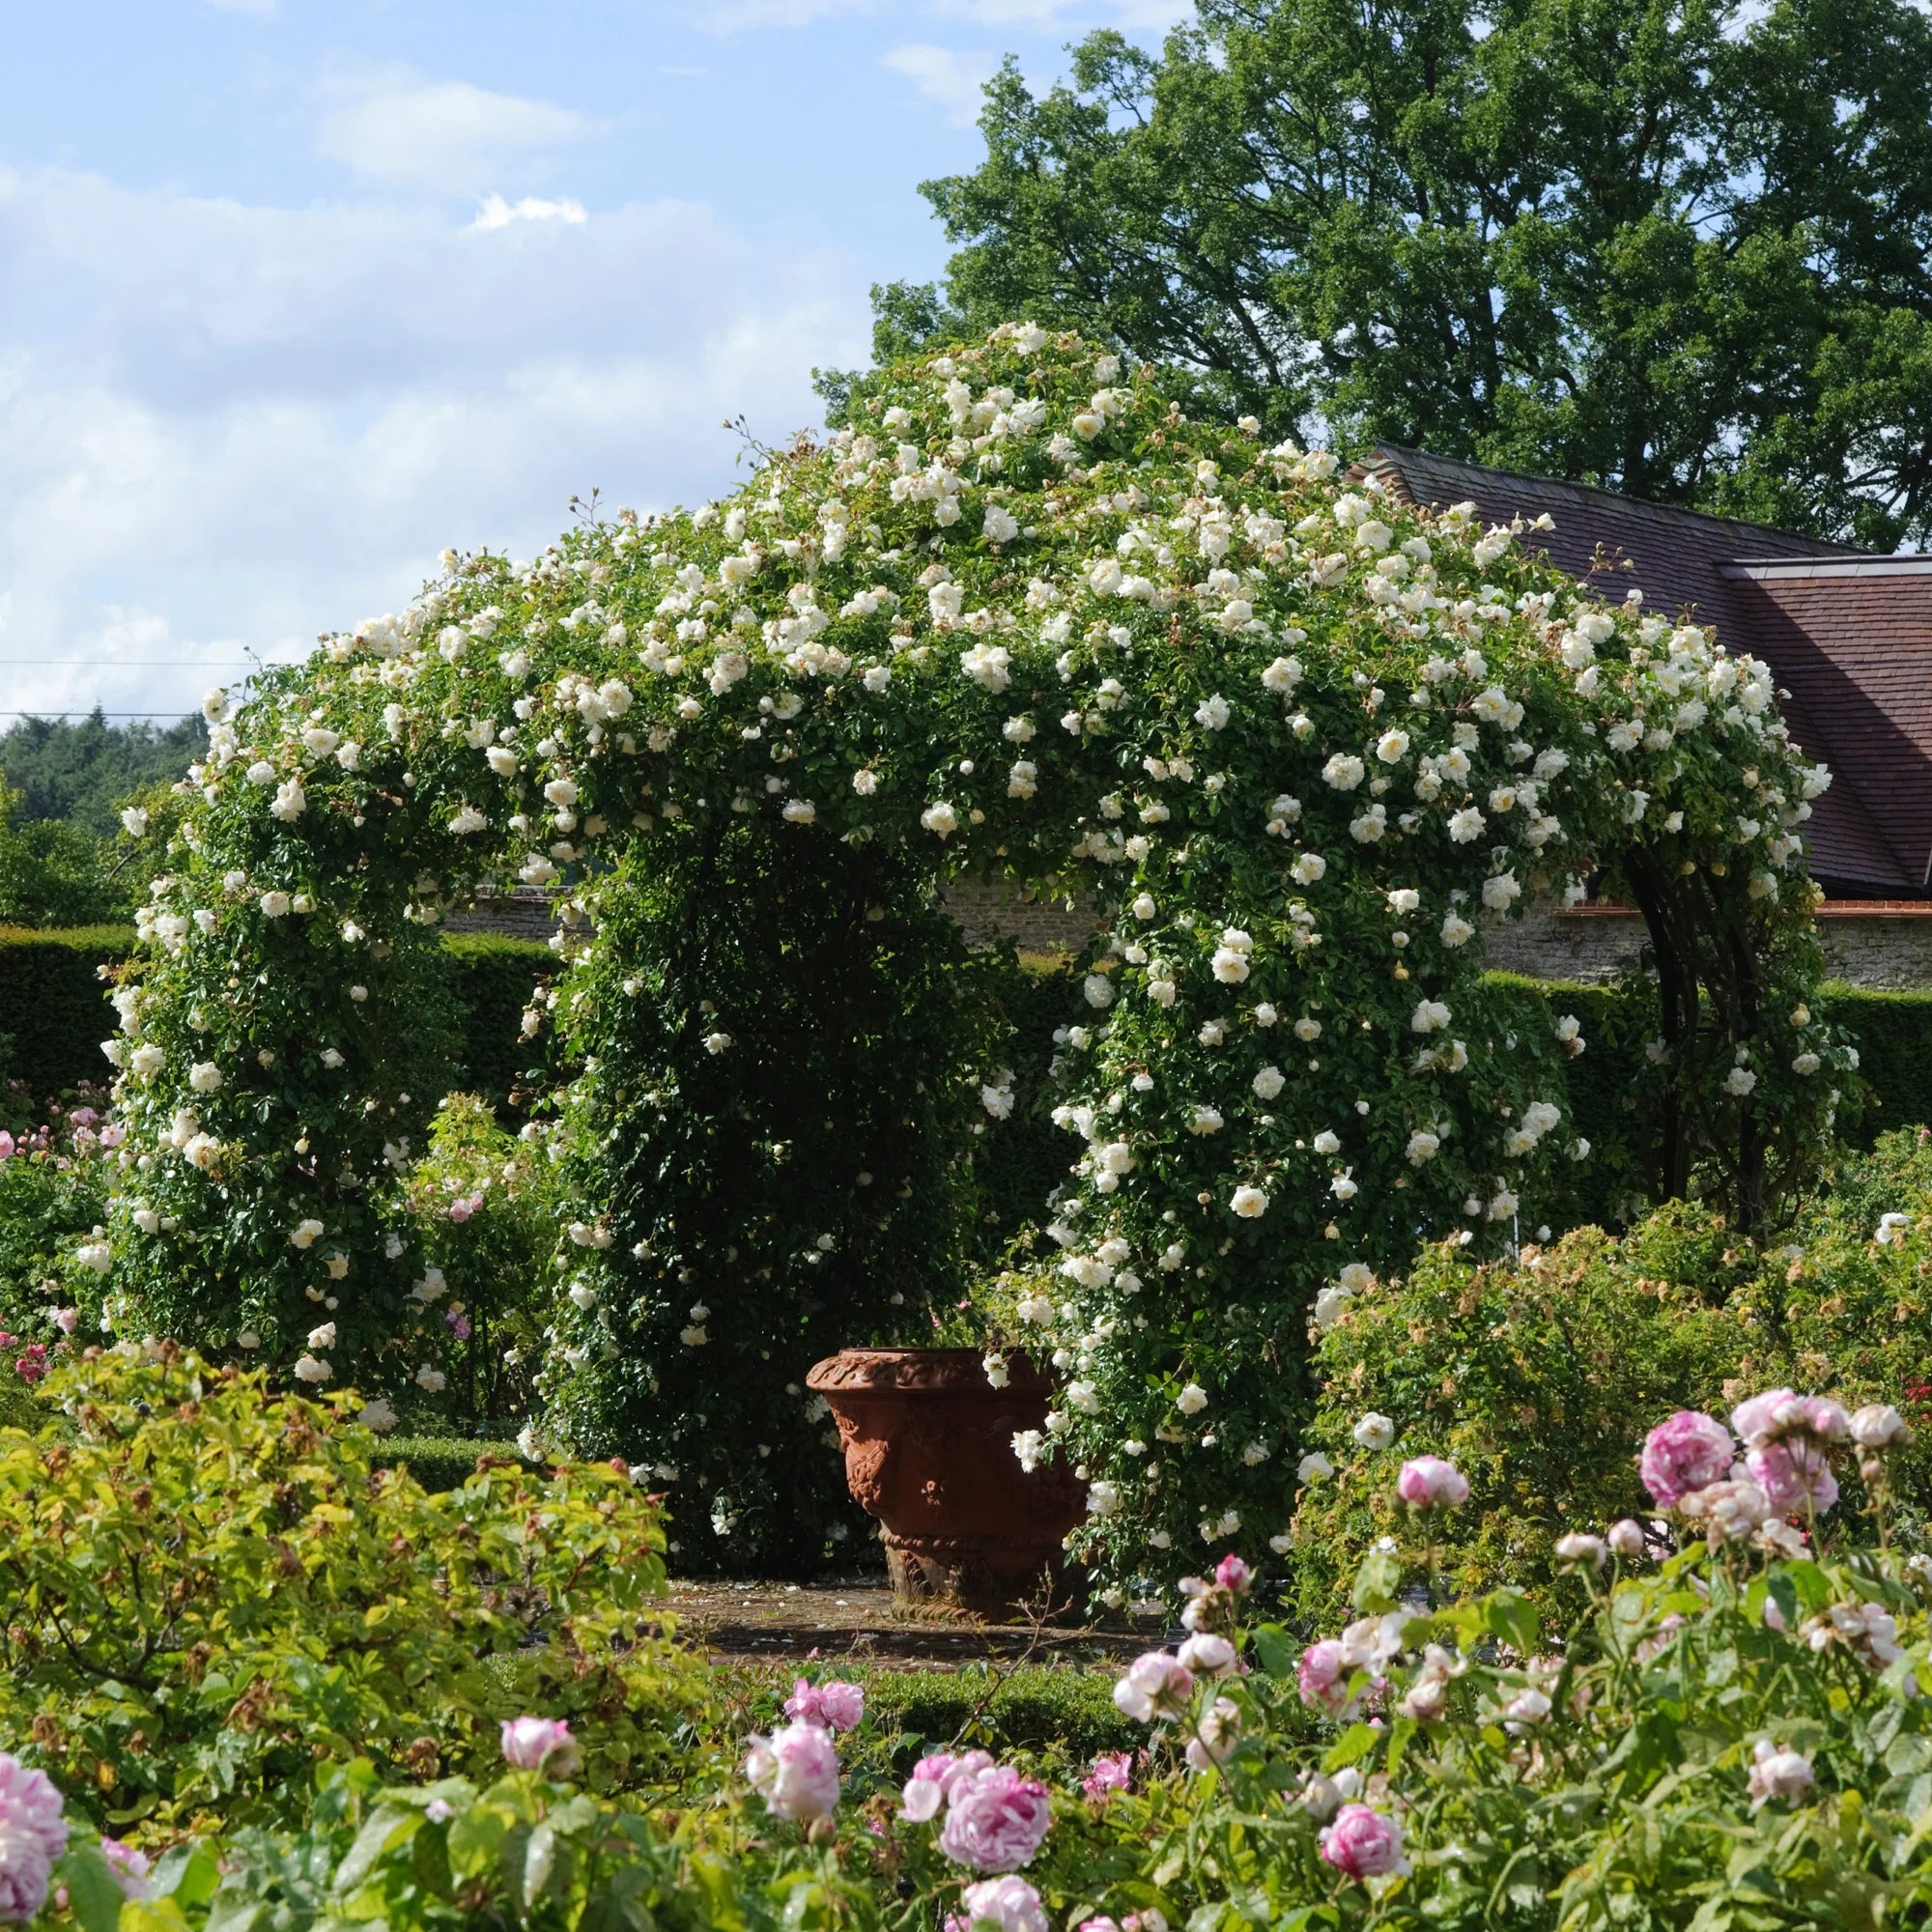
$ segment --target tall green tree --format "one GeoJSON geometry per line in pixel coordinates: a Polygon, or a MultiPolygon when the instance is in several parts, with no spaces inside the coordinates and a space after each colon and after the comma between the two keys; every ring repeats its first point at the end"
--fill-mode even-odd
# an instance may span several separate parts
{"type": "Polygon", "coordinates": [[[1206,0],[1157,57],[1108,32],[1074,48],[1070,82],[1036,99],[1010,61],[987,87],[980,168],[923,187],[955,243],[944,293],[896,283],[875,292],[882,349],[1019,314],[1112,339],[1130,355],[1184,368],[1218,405],[1353,442],[1379,437],[1887,547],[1932,532],[1932,28],[1909,0],[1780,0],[1767,13],[1720,0],[1206,0]]]}

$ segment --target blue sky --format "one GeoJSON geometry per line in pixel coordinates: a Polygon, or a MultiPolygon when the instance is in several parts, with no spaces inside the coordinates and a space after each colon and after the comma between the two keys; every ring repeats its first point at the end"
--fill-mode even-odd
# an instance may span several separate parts
{"type": "Polygon", "coordinates": [[[975,164],[978,84],[1007,51],[1037,86],[1064,71],[1065,43],[1105,24],[1155,43],[1185,0],[556,0],[459,6],[429,0],[66,0],[9,9],[0,117],[0,710],[183,711],[256,653],[296,656],[315,635],[400,604],[446,542],[534,549],[563,525],[573,491],[655,508],[728,488],[737,445],[721,421],[741,412],[770,440],[818,418],[809,370],[864,358],[871,281],[937,273],[947,250],[915,185],[975,164]]]}

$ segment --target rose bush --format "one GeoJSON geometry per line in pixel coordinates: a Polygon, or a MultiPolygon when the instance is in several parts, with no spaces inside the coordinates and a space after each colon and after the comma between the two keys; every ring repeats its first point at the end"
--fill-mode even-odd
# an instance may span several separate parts
{"type": "MultiPolygon", "coordinates": [[[[383,1923],[399,1931],[477,1923],[897,1927],[990,1923],[1011,1931],[1165,1932],[1172,1927],[1574,1928],[1916,1924],[1932,1906],[1932,1553],[1848,1538],[1831,1509],[1781,1518],[1762,1488],[1728,1474],[1680,1495],[1649,1539],[1581,1522],[1566,1538],[1580,1585],[1574,1611],[1551,1623],[1510,1589],[1447,1602],[1427,1558],[1435,1507],[1404,1518],[1406,1543],[1364,1563],[1347,1621],[1308,1645],[1248,1616],[1254,1576],[1235,1555],[1186,1585],[1185,1641],[1127,1668],[1117,1700],[1144,1727],[1142,1750],[1043,1782],[982,1752],[928,1754],[898,1792],[845,1780],[840,1737],[807,1719],[752,1745],[738,1779],[714,1789],[699,1770],[670,1806],[597,1801],[569,1787],[574,1742],[567,1725],[529,1716],[505,1730],[506,1775],[384,1789],[369,1765],[326,1768],[303,1833],[239,1833],[218,1846],[175,1846],[143,1882],[191,1927],[383,1923]]],[[[1731,1444],[1804,1441],[1849,1478],[1855,1458],[1883,1466],[1902,1438],[1812,1394],[1761,1390],[1695,1432],[1731,1444]]],[[[122,1910],[78,1883],[101,1859],[84,1828],[64,1853],[37,1792],[35,1870],[71,1885],[88,1932],[114,1932],[122,1910]]]]}
{"type": "Polygon", "coordinates": [[[968,869],[1093,894],[1105,921],[1061,1039],[1062,1105],[1075,1162],[1050,1211],[1064,1258],[1040,1325],[1091,1400],[1055,1425],[1097,1502],[1078,1548],[1110,1591],[1174,1578],[1188,1544],[1237,1537],[1255,1555],[1286,1525],[1279,1460],[1298,1401],[1304,1310],[1451,1229],[1493,1254],[1585,1149],[1566,1110],[1563,1068],[1588,1042],[1562,1026],[1525,1034],[1479,971],[1483,926],[1590,875],[1644,905],[1672,976],[1653,1057],[1669,1192],[1690,1172],[1757,1221],[1823,1147],[1855,1057],[1807,1004],[1820,970],[1799,829],[1827,775],[1802,759],[1777,718],[1771,671],[1698,627],[1584,592],[1463,507],[1421,513],[1343,478],[1331,454],[1260,443],[1253,425],[1205,424],[1079,339],[1014,324],[979,345],[887,371],[830,442],[773,452],[738,497],[661,521],[589,519],[534,561],[458,554],[408,609],[343,634],[214,724],[140,915],[147,953],[121,987],[120,1102],[130,1135],[111,1231],[108,1318],[385,1388],[442,1378],[446,1338],[420,1308],[423,1258],[384,1208],[441,1092],[409,1027],[430,934],[447,908],[511,876],[558,894],[562,973],[526,1018],[581,1056],[541,1131],[565,1191],[537,1384],[557,1438],[647,1463],[672,1492],[691,1559],[817,1561],[847,1516],[803,1375],[814,1356],[894,1320],[894,1298],[951,1293],[967,1259],[975,1135],[1007,1106],[998,1021],[930,888],[968,869]],[[332,1347],[309,1347],[313,1290],[329,1256],[347,1261],[332,1347]]]}
{"type": "MultiPolygon", "coordinates": [[[[1659,1210],[1617,1239],[1588,1228],[1520,1258],[1475,1264],[1453,1243],[1423,1252],[1408,1272],[1375,1281],[1321,1330],[1316,1364],[1323,1384],[1302,1442],[1304,1464],[1293,1529],[1279,1559],[1297,1608],[1318,1617],[1348,1598],[1353,1551],[1400,1528],[1392,1474],[1406,1458],[1432,1451],[1451,1458],[1472,1482],[1472,1501],[1437,1525],[1443,1562],[1462,1590],[1510,1583],[1545,1600],[1561,1585],[1556,1542],[1578,1519],[1645,1516],[1647,1465],[1632,1450],[1629,1416],[1673,1410],[1723,1412],[1748,1388],[1805,1386],[1827,1392],[1848,1410],[1884,1403],[1923,1417],[1931,1394],[1932,1137],[1918,1129],[1886,1136],[1870,1155],[1841,1157],[1829,1187],[1779,1236],[1754,1239],[1707,1208],[1680,1204],[1659,1210]]],[[[1932,1516],[1932,1457],[1923,1436],[1892,1446],[1887,1460],[1889,1508],[1915,1535],[1932,1516]]],[[[1652,1454],[1682,1456],[1686,1489],[1695,1489],[1734,1453],[1728,1433],[1693,1419],[1652,1454]]],[[[1872,1499],[1855,1463],[1839,1465],[1845,1514],[1866,1517],[1872,1499]]]]}
{"type": "Polygon", "coordinates": [[[664,1586],[659,1513],[623,1472],[607,1464],[566,1464],[547,1478],[498,1463],[446,1494],[426,1495],[405,1472],[381,1466],[381,1439],[356,1421],[353,1396],[317,1403],[269,1390],[263,1373],[213,1368],[167,1344],[60,1359],[43,1385],[49,1410],[37,1434],[0,1430],[0,1740],[48,1775],[99,1822],[178,1829],[201,1815],[289,1822],[303,1816],[317,1763],[364,1756],[390,1776],[420,1776],[496,1757],[500,1720],[538,1704],[578,1720],[593,1785],[647,1782],[670,1765],[672,1728],[701,1708],[705,1691],[695,1664],[637,1626],[664,1586]]]}

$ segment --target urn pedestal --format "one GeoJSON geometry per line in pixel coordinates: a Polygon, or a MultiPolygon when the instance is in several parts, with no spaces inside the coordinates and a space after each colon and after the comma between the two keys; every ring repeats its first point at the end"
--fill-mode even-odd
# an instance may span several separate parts
{"type": "Polygon", "coordinates": [[[1009,1355],[1008,1387],[991,1387],[977,1350],[849,1350],[818,1363],[807,1378],[808,1386],[827,1400],[838,1427],[851,1494],[880,1523],[893,1588],[903,1602],[951,1604],[988,1616],[1009,1615],[1020,1604],[1064,1608],[1074,1592],[1062,1540],[1084,1517],[1084,1488],[1061,1458],[1024,1472],[1011,1448],[1016,1432],[1042,1429],[1054,1383],[1020,1354],[1009,1355]]]}

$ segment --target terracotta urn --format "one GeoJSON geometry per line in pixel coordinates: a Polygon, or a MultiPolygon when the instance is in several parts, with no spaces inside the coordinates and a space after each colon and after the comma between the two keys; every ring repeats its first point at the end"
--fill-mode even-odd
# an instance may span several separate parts
{"type": "Polygon", "coordinates": [[[807,1385],[827,1400],[838,1427],[851,1494],[880,1524],[893,1589],[904,1601],[948,1603],[987,1615],[1002,1615],[1051,1593],[1054,1608],[1063,1607],[1070,1594],[1063,1539],[1084,1517],[1084,1489],[1062,1458],[1024,1472],[1012,1451],[1014,1433],[1042,1428],[1054,1383],[1019,1353],[1009,1355],[1009,1385],[994,1389],[975,1349],[847,1350],[815,1365],[807,1385]]]}

